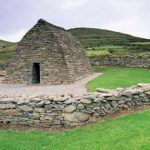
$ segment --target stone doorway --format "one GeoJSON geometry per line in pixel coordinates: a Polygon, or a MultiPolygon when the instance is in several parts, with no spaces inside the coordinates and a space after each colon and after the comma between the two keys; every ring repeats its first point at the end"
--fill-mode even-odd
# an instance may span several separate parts
{"type": "Polygon", "coordinates": [[[40,63],[33,63],[32,72],[32,84],[39,84],[40,82],[40,63]]]}

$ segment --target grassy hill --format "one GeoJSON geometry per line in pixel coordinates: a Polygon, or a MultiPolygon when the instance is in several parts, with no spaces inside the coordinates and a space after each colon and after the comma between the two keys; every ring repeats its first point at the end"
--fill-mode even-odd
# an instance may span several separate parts
{"type": "Polygon", "coordinates": [[[68,30],[70,32],[76,37],[87,50],[88,57],[89,56],[95,56],[114,55],[132,55],[137,56],[150,55],[150,39],[146,39],[137,37],[130,35],[112,31],[99,29],[89,28],[76,28],[68,30]]]}
{"type": "Polygon", "coordinates": [[[14,43],[6,41],[0,40],[0,62],[2,62],[10,59],[12,56],[14,52],[14,51],[16,48],[17,43],[14,43]]]}
{"type": "Polygon", "coordinates": [[[121,45],[128,44],[130,42],[150,42],[150,40],[148,39],[141,38],[132,36],[130,35],[117,32],[106,30],[91,28],[75,28],[67,30],[72,33],[81,43],[84,47],[88,47],[86,46],[93,47],[107,45],[121,45]]]}
{"type": "Polygon", "coordinates": [[[4,47],[5,46],[10,43],[10,42],[2,40],[0,40],[0,48],[4,47]]]}

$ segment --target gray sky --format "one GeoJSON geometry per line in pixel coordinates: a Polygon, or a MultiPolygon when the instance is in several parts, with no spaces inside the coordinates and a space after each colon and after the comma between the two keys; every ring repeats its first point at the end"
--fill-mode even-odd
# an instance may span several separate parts
{"type": "Polygon", "coordinates": [[[25,33],[36,23],[39,18],[43,18],[49,22],[63,27],[67,29],[75,27],[91,27],[112,30],[130,34],[141,37],[150,38],[150,0],[0,0],[0,39],[11,41],[15,42],[20,40],[25,33]]]}

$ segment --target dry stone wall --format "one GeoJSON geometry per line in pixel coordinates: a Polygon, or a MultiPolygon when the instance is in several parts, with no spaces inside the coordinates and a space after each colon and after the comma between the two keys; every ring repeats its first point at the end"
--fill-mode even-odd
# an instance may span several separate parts
{"type": "Polygon", "coordinates": [[[95,119],[101,117],[106,116],[110,114],[114,114],[122,110],[130,109],[134,108],[138,106],[150,105],[150,84],[139,84],[126,89],[119,88],[114,90],[98,89],[97,88],[97,92],[91,94],[87,94],[79,97],[75,97],[63,95],[56,97],[45,96],[31,97],[16,97],[16,98],[4,96],[0,96],[0,125],[20,125],[32,127],[43,127],[47,128],[51,127],[64,128],[74,127],[78,125],[95,121],[95,119]]]}
{"type": "Polygon", "coordinates": [[[1,62],[0,65],[0,72],[2,70],[6,70],[9,65],[9,62],[1,62]]]}
{"type": "MultiPolygon", "coordinates": [[[[89,58],[91,65],[95,66],[104,65],[120,66],[131,67],[137,67],[146,68],[150,68],[150,56],[145,56],[139,57],[133,56],[135,57],[131,56],[103,56],[101,57],[89,57],[89,58]]],[[[7,69],[9,63],[0,63],[0,70],[4,70],[7,69]]]]}
{"type": "Polygon", "coordinates": [[[150,68],[150,56],[141,57],[139,56],[140,57],[134,56],[103,56],[101,57],[90,57],[91,66],[92,65],[94,66],[105,65],[118,66],[133,67],[150,68]]]}

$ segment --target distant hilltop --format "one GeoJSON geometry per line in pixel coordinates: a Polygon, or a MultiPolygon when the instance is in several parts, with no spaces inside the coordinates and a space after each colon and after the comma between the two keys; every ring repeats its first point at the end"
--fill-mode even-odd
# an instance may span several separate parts
{"type": "Polygon", "coordinates": [[[118,32],[106,30],[93,28],[86,28],[82,27],[84,28],[77,28],[69,29],[68,31],[72,33],[81,43],[84,47],[88,46],[93,47],[105,45],[122,45],[126,44],[130,42],[149,42],[150,40],[150,39],[148,39],[137,37],[130,35],[118,32]]]}

